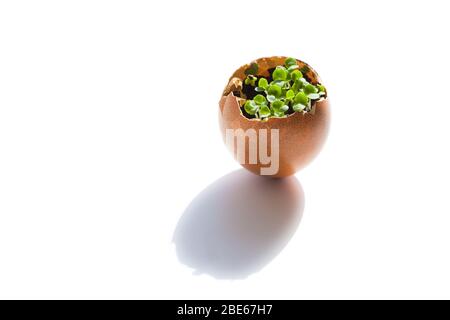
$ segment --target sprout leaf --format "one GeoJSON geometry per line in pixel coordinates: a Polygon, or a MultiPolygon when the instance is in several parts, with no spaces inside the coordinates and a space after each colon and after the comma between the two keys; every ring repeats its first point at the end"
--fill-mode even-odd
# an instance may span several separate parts
{"type": "Polygon", "coordinates": [[[267,91],[269,95],[273,95],[273,96],[277,97],[281,96],[282,92],[282,90],[279,86],[275,85],[270,85],[267,91]]]}
{"type": "Polygon", "coordinates": [[[293,105],[293,109],[296,113],[297,112],[303,111],[306,107],[306,106],[300,103],[296,104],[293,105]]]}
{"type": "Polygon", "coordinates": [[[266,99],[263,95],[259,94],[254,97],[254,99],[255,103],[259,105],[266,104],[267,104],[267,100],[266,99]]]}
{"type": "Polygon", "coordinates": [[[318,99],[320,98],[320,94],[316,93],[312,93],[308,95],[308,98],[313,99],[318,99]]]}
{"type": "Polygon", "coordinates": [[[263,78],[260,78],[258,82],[258,87],[260,87],[266,89],[268,86],[269,85],[267,79],[263,78]]]}
{"type": "Polygon", "coordinates": [[[294,102],[295,104],[300,103],[304,105],[306,105],[308,103],[308,99],[307,95],[303,92],[302,91],[298,93],[297,94],[294,99],[294,102]]]}
{"type": "Polygon", "coordinates": [[[257,112],[258,108],[258,107],[254,101],[250,100],[245,103],[244,108],[247,113],[251,115],[253,115],[257,112]]]}
{"type": "Polygon", "coordinates": [[[317,93],[318,91],[318,90],[315,86],[311,84],[307,84],[304,89],[304,90],[306,94],[317,93]]]}
{"type": "Polygon", "coordinates": [[[287,70],[283,67],[277,67],[273,72],[272,74],[272,78],[275,80],[281,80],[283,81],[287,79],[288,74],[287,70]]]}
{"type": "Polygon", "coordinates": [[[287,91],[286,94],[286,99],[291,100],[295,97],[295,92],[291,89],[287,91]]]}
{"type": "Polygon", "coordinates": [[[286,59],[285,62],[285,66],[288,68],[293,65],[296,65],[297,64],[297,60],[294,58],[290,57],[286,59]]]}
{"type": "Polygon", "coordinates": [[[271,112],[268,106],[262,106],[259,110],[259,114],[261,118],[268,117],[270,116],[271,112]]]}
{"type": "Polygon", "coordinates": [[[247,75],[256,75],[258,72],[259,68],[257,63],[254,62],[243,72],[247,75]]]}

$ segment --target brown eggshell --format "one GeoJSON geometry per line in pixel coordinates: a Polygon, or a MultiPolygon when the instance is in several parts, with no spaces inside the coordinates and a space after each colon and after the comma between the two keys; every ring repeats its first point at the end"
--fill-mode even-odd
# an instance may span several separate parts
{"type": "MultiPolygon", "coordinates": [[[[238,100],[232,92],[228,92],[226,88],[219,103],[219,115],[220,127],[224,141],[226,137],[226,129],[241,129],[245,131],[248,129],[255,129],[258,133],[260,129],[279,129],[279,168],[278,172],[270,177],[284,177],[292,175],[312,161],[320,151],[325,141],[328,132],[330,117],[330,110],[328,98],[323,98],[315,103],[313,109],[310,113],[300,113],[296,112],[284,118],[270,118],[266,121],[247,118],[242,114],[238,100]]],[[[278,56],[255,60],[259,67],[258,76],[269,76],[268,70],[279,65],[283,65],[286,58],[278,56]]],[[[257,164],[249,164],[247,160],[242,166],[252,172],[259,175],[261,174],[261,168],[270,166],[270,164],[262,164],[258,158],[257,164]]],[[[307,75],[313,84],[320,82],[320,79],[315,71],[307,64],[297,59],[297,62],[300,67],[307,66],[309,70],[307,75]]],[[[249,66],[249,63],[236,70],[230,78],[239,78],[243,80],[246,76],[244,72],[249,66]]],[[[249,149],[247,140],[245,151],[245,159],[249,159],[249,149]]],[[[271,150],[271,140],[269,135],[267,140],[268,150],[271,150]]],[[[233,153],[236,159],[236,154],[231,150],[233,153]]]]}

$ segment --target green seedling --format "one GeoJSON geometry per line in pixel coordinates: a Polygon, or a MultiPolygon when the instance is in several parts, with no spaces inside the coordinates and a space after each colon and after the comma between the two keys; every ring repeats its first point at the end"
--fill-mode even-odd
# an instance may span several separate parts
{"type": "Polygon", "coordinates": [[[245,71],[246,77],[244,81],[245,85],[253,87],[252,90],[256,91],[256,95],[251,99],[246,100],[243,107],[247,116],[263,120],[273,117],[284,117],[295,112],[301,112],[306,113],[311,111],[313,103],[326,96],[326,88],[321,84],[312,84],[303,76],[311,70],[305,66],[300,69],[296,59],[292,58],[287,58],[283,66],[277,66],[272,72],[271,77],[263,77],[257,75],[259,68],[258,64],[252,63],[245,71]]]}

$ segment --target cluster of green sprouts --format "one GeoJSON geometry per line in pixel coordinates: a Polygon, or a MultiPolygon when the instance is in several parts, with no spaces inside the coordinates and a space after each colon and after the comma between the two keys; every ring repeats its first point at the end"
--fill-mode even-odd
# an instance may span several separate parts
{"type": "Polygon", "coordinates": [[[322,84],[312,85],[304,76],[302,72],[308,72],[307,68],[300,70],[295,58],[287,58],[284,65],[276,67],[269,78],[257,76],[258,66],[255,62],[244,72],[248,75],[244,81],[245,86],[250,88],[256,92],[252,99],[248,99],[243,106],[246,114],[252,117],[263,120],[273,117],[284,117],[295,112],[311,112],[312,104],[326,94],[326,89],[322,84]]]}

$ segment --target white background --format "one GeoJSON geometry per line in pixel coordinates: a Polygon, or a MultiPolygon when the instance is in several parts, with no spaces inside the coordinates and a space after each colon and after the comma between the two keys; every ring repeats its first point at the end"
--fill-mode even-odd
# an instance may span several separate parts
{"type": "MultiPolygon", "coordinates": [[[[450,105],[448,101],[450,62],[448,3],[444,1],[320,1],[1,1],[0,6],[0,298],[410,298],[450,298],[450,238],[449,167],[450,105]],[[255,267],[251,257],[224,265],[230,275],[220,276],[208,269],[208,258],[195,269],[184,263],[202,252],[186,251],[181,258],[173,241],[175,230],[192,200],[205,219],[187,221],[199,234],[224,203],[217,197],[208,200],[208,186],[215,182],[226,200],[229,191],[220,178],[239,168],[222,144],[218,126],[217,103],[228,78],[237,67],[253,59],[273,55],[294,56],[311,64],[319,73],[328,89],[333,109],[332,127],[326,146],[314,162],[295,176],[304,192],[303,220],[293,231],[292,238],[275,252],[263,252],[274,234],[266,233],[269,241],[253,244],[267,260],[255,267]],[[206,187],[206,196],[198,197],[206,187]]],[[[198,248],[217,249],[212,258],[234,256],[220,251],[234,235],[210,234],[215,243],[197,243],[198,248]]],[[[245,186],[249,178],[241,170],[237,173],[245,186]]],[[[254,224],[265,223],[270,232],[271,222],[254,219],[254,224]]],[[[246,202],[231,205],[246,207],[246,202]]]]}

